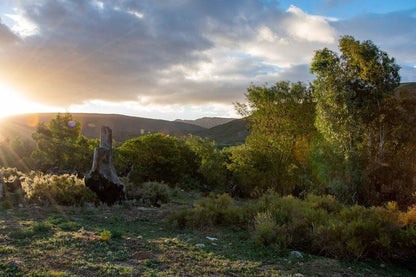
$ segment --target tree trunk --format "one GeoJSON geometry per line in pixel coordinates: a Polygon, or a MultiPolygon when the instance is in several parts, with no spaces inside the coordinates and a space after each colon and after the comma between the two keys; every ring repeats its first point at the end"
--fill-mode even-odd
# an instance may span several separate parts
{"type": "Polygon", "coordinates": [[[95,148],[92,168],[85,178],[85,182],[86,186],[96,193],[99,199],[103,202],[109,205],[113,205],[115,202],[125,200],[125,187],[119,179],[112,162],[113,158],[112,141],[112,130],[108,127],[102,125],[101,132],[100,147],[95,148]]]}

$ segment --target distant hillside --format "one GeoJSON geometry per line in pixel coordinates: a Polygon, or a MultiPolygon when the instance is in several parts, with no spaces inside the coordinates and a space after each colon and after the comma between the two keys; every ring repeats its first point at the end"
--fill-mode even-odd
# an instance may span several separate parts
{"type": "MultiPolygon", "coordinates": [[[[113,114],[97,114],[73,113],[73,118],[81,122],[82,130],[82,134],[89,138],[99,138],[100,134],[100,129],[102,125],[109,126],[113,131],[113,138],[118,141],[123,141],[145,134],[159,132],[175,136],[180,136],[204,130],[204,128],[194,125],[185,123],[128,116],[113,114]]],[[[25,137],[30,137],[39,122],[43,122],[47,123],[52,119],[56,117],[56,113],[42,113],[38,114],[27,114],[11,116],[2,119],[0,126],[0,133],[3,137],[7,137],[11,138],[16,136],[25,137]]]]}
{"type": "Polygon", "coordinates": [[[245,138],[249,135],[249,131],[247,130],[247,126],[246,122],[242,119],[234,119],[233,121],[220,125],[216,126],[212,128],[193,133],[202,137],[206,137],[215,141],[218,145],[223,146],[227,146],[243,144],[245,142],[245,138]]]}
{"type": "Polygon", "coordinates": [[[416,82],[411,82],[407,83],[402,83],[399,87],[396,92],[396,96],[402,99],[402,100],[411,101],[416,101],[416,82]]]}
{"type": "Polygon", "coordinates": [[[188,120],[176,119],[175,122],[179,122],[191,124],[199,126],[207,129],[233,121],[236,118],[230,118],[212,117],[205,117],[194,120],[188,120]]]}

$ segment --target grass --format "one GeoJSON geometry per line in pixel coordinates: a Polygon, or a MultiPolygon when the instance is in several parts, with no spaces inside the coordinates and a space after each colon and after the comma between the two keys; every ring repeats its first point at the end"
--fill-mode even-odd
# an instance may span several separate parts
{"type": "Polygon", "coordinates": [[[186,276],[293,276],[298,273],[308,276],[416,276],[404,267],[378,261],[355,262],[334,260],[302,253],[303,258],[298,258],[290,253],[255,245],[250,238],[250,234],[244,231],[237,231],[225,228],[206,229],[201,231],[172,229],[167,227],[164,214],[174,207],[170,204],[158,208],[140,207],[129,205],[76,208],[72,207],[43,207],[33,206],[0,211],[0,268],[1,276],[171,276],[175,275],[186,276]],[[218,238],[214,241],[208,240],[206,236],[218,238]],[[198,247],[197,244],[204,244],[206,247],[198,247]]]}

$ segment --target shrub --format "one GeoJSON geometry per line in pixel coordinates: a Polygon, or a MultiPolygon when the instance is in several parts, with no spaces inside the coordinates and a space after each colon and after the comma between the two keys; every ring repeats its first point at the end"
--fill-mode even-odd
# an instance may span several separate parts
{"type": "Polygon", "coordinates": [[[277,225],[272,216],[269,212],[260,212],[255,216],[254,221],[254,225],[255,229],[254,238],[256,243],[262,245],[270,245],[275,246],[280,249],[286,249],[288,245],[290,245],[292,238],[289,234],[287,226],[285,224],[281,225],[277,225]]]}
{"type": "Polygon", "coordinates": [[[400,219],[401,223],[405,226],[413,225],[416,226],[416,205],[412,205],[414,206],[409,207],[407,211],[407,212],[400,213],[400,219]]]}
{"type": "Polygon", "coordinates": [[[343,206],[339,201],[335,199],[335,197],[331,195],[321,196],[314,195],[312,194],[308,194],[305,200],[312,208],[321,209],[323,209],[330,213],[335,213],[339,212],[342,208],[343,206]]]}
{"type": "Polygon", "coordinates": [[[157,182],[146,182],[138,190],[137,196],[143,203],[157,206],[161,205],[158,203],[168,203],[169,201],[169,187],[165,184],[157,182]]]}
{"type": "Polygon", "coordinates": [[[0,168],[0,183],[2,184],[2,188],[0,188],[2,194],[5,201],[1,203],[1,207],[7,209],[12,208],[25,201],[25,193],[22,187],[22,182],[25,178],[25,174],[19,171],[15,168],[0,168]]]}
{"type": "Polygon", "coordinates": [[[67,174],[61,175],[52,175],[32,172],[30,177],[26,178],[22,185],[27,195],[27,198],[32,201],[39,204],[50,204],[65,205],[72,206],[70,205],[81,206],[86,203],[91,202],[97,203],[97,198],[94,192],[85,186],[84,181],[76,176],[67,174]]]}
{"type": "Polygon", "coordinates": [[[109,241],[111,237],[112,233],[111,235],[111,231],[107,230],[103,230],[100,234],[100,240],[105,241],[109,241]]]}
{"type": "Polygon", "coordinates": [[[6,168],[2,167],[1,169],[0,167],[0,181],[3,186],[3,191],[6,197],[8,193],[13,192],[22,188],[21,182],[25,175],[21,172],[19,171],[15,168],[6,168]]]}
{"type": "Polygon", "coordinates": [[[245,217],[240,207],[235,206],[232,198],[226,193],[217,195],[212,193],[210,193],[208,197],[205,199],[197,201],[193,209],[181,209],[169,218],[169,222],[171,226],[183,228],[187,227],[200,228],[204,228],[208,226],[223,225],[231,226],[235,227],[240,226],[245,222],[245,217]]]}
{"type": "Polygon", "coordinates": [[[400,212],[395,203],[389,203],[384,207],[345,206],[331,196],[320,196],[308,195],[304,201],[291,196],[281,197],[273,191],[269,191],[257,200],[253,200],[243,205],[237,206],[229,195],[211,195],[207,198],[196,202],[193,209],[182,208],[168,219],[172,226],[183,227],[204,228],[215,225],[237,226],[253,230],[253,238],[256,243],[261,245],[278,247],[280,249],[291,248],[306,251],[312,254],[316,254],[339,258],[376,258],[402,260],[411,264],[416,254],[416,227],[414,223],[415,208],[411,207],[407,212],[400,212]]]}
{"type": "MultiPolygon", "coordinates": [[[[158,133],[128,140],[119,147],[116,152],[117,159],[115,160],[116,166],[123,172],[127,173],[131,181],[138,183],[152,181],[165,182],[172,186],[183,183],[185,178],[194,178],[198,179],[198,169],[200,161],[194,152],[186,145],[184,140],[158,133]]],[[[189,181],[185,183],[189,186],[189,181]]]]}
{"type": "Polygon", "coordinates": [[[259,244],[265,245],[269,245],[273,243],[275,235],[277,225],[275,221],[274,221],[270,212],[261,212],[256,215],[254,219],[255,229],[255,241],[259,244]]]}

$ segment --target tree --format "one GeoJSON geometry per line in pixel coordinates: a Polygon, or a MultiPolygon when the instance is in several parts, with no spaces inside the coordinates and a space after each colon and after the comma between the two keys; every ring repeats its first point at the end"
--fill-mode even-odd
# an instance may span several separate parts
{"type": "Polygon", "coordinates": [[[202,175],[203,183],[210,188],[224,191],[227,187],[228,183],[228,177],[229,173],[226,167],[226,162],[228,158],[228,153],[226,149],[218,150],[215,142],[208,139],[190,135],[186,139],[186,144],[196,155],[200,161],[200,164],[198,169],[198,173],[202,175]]]}
{"type": "Polygon", "coordinates": [[[32,154],[36,167],[43,171],[51,170],[55,172],[60,171],[74,171],[82,174],[87,172],[91,165],[93,149],[98,144],[98,140],[89,140],[80,134],[81,130],[81,126],[79,122],[73,119],[72,115],[68,113],[63,115],[59,114],[47,124],[40,122],[32,136],[36,144],[36,148],[32,154]]]}
{"type": "Polygon", "coordinates": [[[327,144],[334,149],[334,153],[342,158],[343,164],[338,167],[339,172],[337,180],[345,180],[345,189],[344,194],[355,195],[353,201],[366,202],[374,192],[381,193],[381,184],[374,183],[378,171],[390,170],[391,164],[388,158],[392,153],[395,144],[403,144],[403,115],[400,111],[399,102],[394,96],[394,92],[400,83],[399,68],[394,59],[389,56],[370,41],[359,41],[350,36],[344,36],[339,41],[340,56],[336,53],[326,48],[316,51],[311,66],[311,72],[315,74],[316,78],[313,83],[314,89],[314,98],[316,102],[316,119],[315,124],[327,144]]]}
{"type": "Polygon", "coordinates": [[[308,170],[308,144],[315,130],[313,122],[315,111],[315,105],[313,101],[311,89],[299,82],[293,83],[282,81],[270,87],[262,86],[252,86],[247,89],[246,97],[249,105],[237,104],[237,109],[241,115],[245,117],[251,132],[246,141],[246,145],[232,149],[231,154],[229,168],[235,174],[235,182],[239,184],[244,193],[248,194],[256,189],[262,191],[271,187],[281,194],[293,193],[296,186],[305,188],[306,182],[303,178],[308,170]]]}
{"type": "Polygon", "coordinates": [[[126,173],[129,172],[130,181],[137,184],[148,181],[168,182],[171,186],[178,184],[187,186],[198,180],[197,172],[200,164],[200,161],[194,152],[186,145],[184,140],[168,136],[158,133],[128,140],[117,149],[115,162],[117,168],[126,173]]]}

